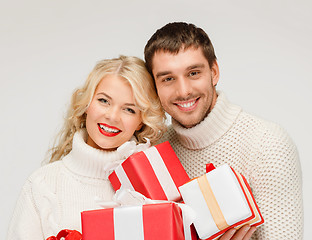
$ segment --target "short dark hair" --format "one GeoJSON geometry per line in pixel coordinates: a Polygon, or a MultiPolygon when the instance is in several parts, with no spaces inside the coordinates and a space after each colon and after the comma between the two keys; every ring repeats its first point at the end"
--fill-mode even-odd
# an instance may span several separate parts
{"type": "Polygon", "coordinates": [[[197,27],[193,24],[182,22],[172,22],[174,23],[169,23],[164,26],[156,31],[148,41],[145,47],[144,51],[146,66],[149,72],[152,74],[152,61],[154,54],[158,51],[163,51],[172,53],[177,54],[182,48],[185,49],[192,47],[196,48],[201,47],[204,55],[208,62],[211,68],[217,58],[216,57],[213,46],[207,34],[202,29],[197,27]]]}

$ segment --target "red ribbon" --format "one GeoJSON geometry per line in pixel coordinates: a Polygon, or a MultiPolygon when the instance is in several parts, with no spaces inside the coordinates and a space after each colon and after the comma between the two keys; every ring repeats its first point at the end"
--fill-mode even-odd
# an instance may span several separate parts
{"type": "Polygon", "coordinates": [[[73,230],[63,229],[65,230],[62,230],[58,233],[56,237],[54,236],[52,236],[46,239],[47,240],[61,240],[63,238],[66,240],[82,240],[82,235],[79,231],[73,230]]]}

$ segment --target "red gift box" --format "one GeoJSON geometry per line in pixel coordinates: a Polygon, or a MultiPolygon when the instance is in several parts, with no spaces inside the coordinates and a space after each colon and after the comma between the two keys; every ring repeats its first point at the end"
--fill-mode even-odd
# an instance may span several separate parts
{"type": "Polygon", "coordinates": [[[181,196],[178,187],[182,185],[190,180],[182,165],[168,141],[149,148],[148,149],[134,154],[127,158],[122,164],[118,166],[112,174],[110,174],[109,179],[116,192],[123,184],[123,187],[139,192],[149,198],[156,200],[164,200],[177,201],[181,200],[181,196]]]}
{"type": "MultiPolygon", "coordinates": [[[[105,209],[87,211],[81,212],[82,220],[82,230],[83,240],[126,240],[130,239],[141,240],[157,240],[161,239],[170,240],[185,240],[184,233],[182,215],[181,209],[176,204],[167,202],[169,203],[150,204],[139,206],[129,206],[105,209]]],[[[192,238],[193,240],[197,239],[196,233],[192,230],[192,238]]]]}

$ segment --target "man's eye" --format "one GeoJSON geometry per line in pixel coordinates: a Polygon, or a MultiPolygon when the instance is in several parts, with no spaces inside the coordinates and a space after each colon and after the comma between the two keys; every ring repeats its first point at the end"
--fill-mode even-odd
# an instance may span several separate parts
{"type": "Polygon", "coordinates": [[[198,75],[200,73],[197,71],[192,71],[194,72],[190,72],[189,75],[190,76],[192,77],[198,75]]]}
{"type": "Polygon", "coordinates": [[[173,80],[173,77],[167,77],[163,79],[164,82],[168,82],[173,80]]]}

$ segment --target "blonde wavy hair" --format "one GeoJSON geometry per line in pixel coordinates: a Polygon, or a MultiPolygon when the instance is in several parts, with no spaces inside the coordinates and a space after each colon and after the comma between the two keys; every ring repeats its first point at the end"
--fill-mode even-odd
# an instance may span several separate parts
{"type": "Polygon", "coordinates": [[[74,134],[81,129],[86,128],[86,111],[92,100],[96,89],[101,80],[108,74],[113,74],[118,75],[125,79],[130,85],[133,91],[135,103],[139,108],[141,113],[142,121],[144,125],[140,130],[135,132],[135,136],[140,143],[146,142],[145,138],[149,138],[152,144],[156,143],[166,130],[165,119],[165,114],[162,108],[154,86],[153,79],[146,69],[144,61],[136,57],[126,56],[120,56],[119,58],[107,59],[99,61],[89,75],[84,85],[73,93],[71,101],[63,127],[57,136],[54,145],[50,150],[49,162],[53,162],[59,160],[71,151],[74,134]]]}

